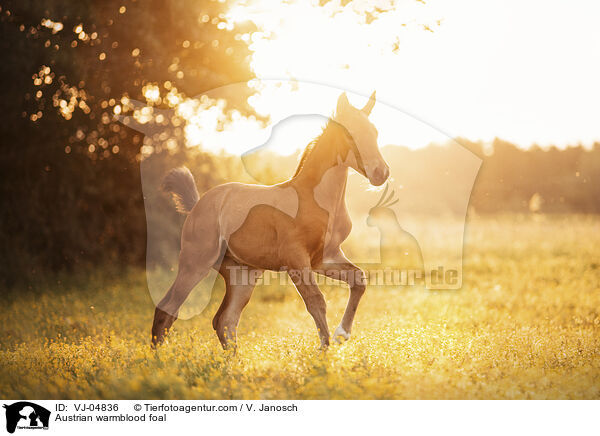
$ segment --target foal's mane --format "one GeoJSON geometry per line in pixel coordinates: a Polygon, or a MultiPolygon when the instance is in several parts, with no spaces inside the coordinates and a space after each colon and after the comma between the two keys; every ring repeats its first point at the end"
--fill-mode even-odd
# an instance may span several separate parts
{"type": "Polygon", "coordinates": [[[299,160],[299,162],[293,177],[296,177],[304,167],[308,158],[315,149],[320,142],[324,140],[329,140],[330,133],[336,132],[340,129],[333,128],[340,125],[331,119],[333,118],[328,118],[326,125],[323,128],[322,132],[307,145],[302,154],[299,160]]]}
{"type": "Polygon", "coordinates": [[[299,161],[298,165],[294,174],[293,177],[296,177],[300,172],[303,168],[305,164],[308,157],[315,147],[316,144],[318,140],[322,134],[320,136],[314,139],[307,145],[302,154],[299,161]]]}

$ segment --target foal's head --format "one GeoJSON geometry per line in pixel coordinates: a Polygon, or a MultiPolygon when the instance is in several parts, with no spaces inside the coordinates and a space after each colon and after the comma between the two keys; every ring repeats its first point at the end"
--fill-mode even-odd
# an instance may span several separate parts
{"type": "Polygon", "coordinates": [[[364,108],[360,109],[356,108],[351,105],[348,100],[345,92],[340,95],[337,104],[336,113],[333,120],[342,125],[348,132],[350,137],[347,144],[349,148],[345,163],[367,178],[373,186],[380,186],[389,178],[389,168],[381,154],[378,147],[377,140],[378,132],[368,118],[375,103],[375,93],[374,91],[364,108]]]}

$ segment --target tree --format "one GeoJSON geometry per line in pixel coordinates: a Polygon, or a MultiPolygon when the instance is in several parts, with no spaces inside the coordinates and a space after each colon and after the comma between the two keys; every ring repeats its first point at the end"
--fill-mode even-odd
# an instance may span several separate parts
{"type": "MultiPolygon", "coordinates": [[[[249,50],[243,34],[253,31],[251,27],[234,27],[225,20],[226,3],[215,1],[199,2],[191,0],[149,1],[123,0],[63,2],[56,0],[21,0],[0,2],[0,76],[5,87],[0,105],[3,116],[1,131],[0,184],[2,207],[0,218],[0,276],[5,285],[29,279],[40,271],[70,269],[77,265],[108,264],[123,265],[143,263],[145,248],[145,225],[139,178],[138,162],[141,139],[139,134],[118,124],[113,115],[126,110],[129,99],[143,99],[144,86],[152,84],[164,90],[173,89],[190,96],[221,85],[250,80],[249,50]]],[[[250,111],[246,101],[249,93],[230,103],[243,113],[250,111]]]]}

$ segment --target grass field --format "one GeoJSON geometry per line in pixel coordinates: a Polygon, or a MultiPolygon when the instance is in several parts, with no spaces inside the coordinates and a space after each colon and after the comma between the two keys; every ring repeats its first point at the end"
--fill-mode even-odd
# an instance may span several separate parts
{"type": "MultiPolygon", "coordinates": [[[[428,291],[421,289],[370,288],[361,302],[350,341],[320,353],[313,322],[293,288],[258,287],[240,323],[238,352],[236,356],[223,352],[210,325],[216,298],[208,311],[188,321],[178,321],[166,345],[155,352],[149,348],[149,333],[154,307],[146,289],[143,271],[131,271],[115,282],[99,277],[86,280],[72,278],[43,289],[13,291],[0,309],[0,397],[9,398],[64,399],[68,398],[117,399],[152,398],[177,399],[530,399],[600,399],[600,217],[534,217],[514,216],[498,218],[475,218],[468,223],[465,251],[464,288],[459,291],[428,291]]],[[[337,286],[325,288],[330,328],[337,326],[347,299],[347,289],[337,286]]]]}

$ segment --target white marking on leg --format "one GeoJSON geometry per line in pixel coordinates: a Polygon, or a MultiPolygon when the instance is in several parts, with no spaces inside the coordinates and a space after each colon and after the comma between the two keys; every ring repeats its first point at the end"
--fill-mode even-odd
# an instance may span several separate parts
{"type": "Polygon", "coordinates": [[[334,332],[333,339],[338,343],[342,343],[350,339],[350,333],[346,332],[342,327],[343,326],[339,325],[334,332]]]}

